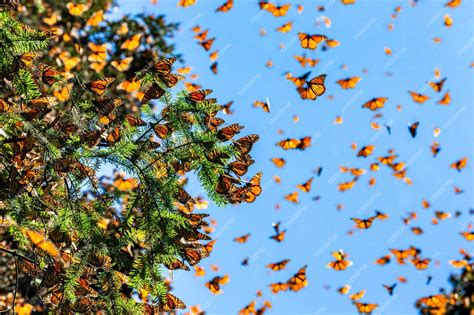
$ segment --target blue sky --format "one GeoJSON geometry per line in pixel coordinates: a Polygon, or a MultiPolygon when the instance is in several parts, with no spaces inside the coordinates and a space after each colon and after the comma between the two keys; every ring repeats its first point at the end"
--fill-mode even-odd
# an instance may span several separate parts
{"type": "MultiPolygon", "coordinates": [[[[469,208],[473,206],[473,91],[473,54],[474,40],[473,1],[464,1],[456,10],[444,7],[445,1],[422,1],[414,8],[406,1],[358,0],[354,6],[344,6],[338,1],[286,1],[294,4],[286,17],[276,18],[258,9],[257,0],[238,0],[229,13],[213,13],[223,0],[200,0],[194,7],[178,8],[174,0],[159,0],[157,6],[150,5],[148,0],[121,0],[121,12],[146,12],[166,15],[168,21],[181,23],[182,28],[175,38],[177,50],[199,76],[196,82],[214,90],[213,96],[223,103],[234,100],[235,115],[223,117],[230,122],[238,122],[246,126],[245,133],[258,133],[262,139],[253,147],[252,156],[256,161],[248,175],[263,171],[263,193],[254,203],[220,208],[211,205],[207,211],[219,222],[212,236],[218,239],[212,255],[201,264],[207,272],[204,278],[195,278],[192,272],[174,272],[174,293],[185,301],[188,306],[198,304],[209,314],[235,313],[255,298],[260,306],[266,298],[274,305],[271,314],[355,314],[355,309],[348,298],[335,290],[346,283],[351,285],[351,293],[364,289],[368,291],[362,301],[379,304],[378,314],[414,314],[414,301],[421,296],[437,293],[440,287],[446,287],[449,273],[454,270],[447,260],[459,258],[458,249],[473,249],[459,234],[469,224],[469,208]],[[327,73],[326,94],[315,101],[301,101],[291,82],[284,79],[286,70],[298,76],[306,72],[292,57],[304,52],[297,41],[296,32],[324,34],[339,41],[341,46],[324,51],[307,51],[309,56],[321,59],[311,75],[327,73]],[[337,184],[352,178],[339,172],[339,165],[366,168],[377,156],[386,155],[388,149],[395,149],[400,161],[408,162],[408,175],[413,181],[412,187],[395,179],[387,168],[363,176],[352,190],[342,193],[337,190],[337,184]],[[374,265],[374,260],[388,253],[388,248],[406,248],[411,245],[422,248],[422,257],[432,258],[430,268],[419,272],[410,264],[402,266],[393,261],[385,266],[374,265]],[[210,72],[208,54],[195,42],[191,28],[196,25],[210,29],[209,37],[217,37],[213,47],[219,49],[219,75],[210,72]],[[298,292],[283,292],[273,296],[266,285],[273,282],[285,281],[306,263],[309,286],[298,292]],[[389,97],[378,123],[391,125],[392,135],[369,127],[374,113],[360,107],[369,99],[380,96],[389,97]],[[312,192],[300,195],[300,203],[295,205],[283,200],[283,196],[296,190],[295,185],[315,175],[311,172],[318,166],[323,166],[322,176],[314,179],[312,192]],[[376,209],[391,215],[388,220],[375,222],[373,227],[350,236],[345,233],[353,227],[352,217],[369,217],[376,209]],[[313,136],[313,145],[305,151],[284,151],[274,145],[283,138],[313,136]],[[339,272],[324,267],[332,259],[331,252],[343,248],[354,265],[339,272]],[[230,274],[230,283],[224,286],[222,295],[213,296],[203,284],[216,275],[230,274]],[[464,212],[460,218],[450,218],[435,226],[430,223],[435,210],[464,212]],[[284,242],[278,244],[268,238],[273,233],[272,222],[281,221],[288,231],[284,242]],[[425,233],[416,237],[400,219],[415,210],[419,218],[410,226],[421,226],[425,233]],[[433,79],[435,67],[447,80],[442,93],[436,93],[425,83],[433,79]],[[354,141],[360,147],[374,143],[376,152],[367,159],[358,158],[350,146],[354,141]],[[342,90],[334,81],[351,76],[362,76],[361,80],[354,90],[342,90]],[[271,273],[264,265],[286,258],[292,259],[285,270],[271,273]],[[421,91],[431,97],[424,105],[414,104],[407,90],[421,91]],[[398,285],[392,298],[381,285],[396,283],[396,276],[405,276],[409,283],[398,285]],[[469,158],[467,168],[460,172],[449,168],[449,164],[465,156],[469,158]],[[252,108],[253,101],[270,99],[271,113],[252,108]],[[275,28],[291,20],[295,23],[289,34],[275,33],[275,28]],[[447,107],[435,104],[448,89],[453,102],[447,107]],[[269,160],[273,157],[283,157],[288,162],[284,169],[277,169],[269,160]],[[418,136],[412,140],[406,126],[419,120],[418,136]],[[439,141],[442,150],[434,159],[429,148],[433,140],[439,141]],[[232,239],[246,233],[253,233],[247,244],[236,244],[232,239]],[[315,23],[322,14],[333,20],[330,28],[315,23]],[[454,19],[453,27],[447,29],[442,22],[446,12],[454,19]],[[397,19],[392,20],[391,15],[399,4],[402,9],[397,19]],[[374,188],[367,185],[372,174],[378,179],[374,188]],[[341,126],[332,123],[338,114],[345,120],[341,126]],[[454,195],[453,184],[465,190],[464,194],[454,195]],[[422,199],[430,200],[431,208],[422,209],[422,199]],[[441,128],[440,137],[433,138],[433,127],[441,128]],[[274,184],[272,175],[281,176],[282,184],[274,184]],[[249,266],[243,268],[240,263],[247,256],[250,260],[249,266]],[[296,3],[306,7],[301,15],[297,13],[296,3]],[[316,5],[326,5],[326,12],[317,12],[316,5]],[[216,274],[208,267],[216,263],[220,269],[216,274]],[[273,69],[265,68],[265,61],[273,60],[273,69]],[[433,275],[431,285],[425,285],[427,275],[433,275]],[[385,55],[384,47],[392,48],[392,56],[385,55]],[[255,292],[262,289],[263,297],[257,300],[255,292]],[[441,37],[442,44],[434,44],[433,37],[441,37]],[[261,28],[266,28],[267,36],[258,35],[261,28]],[[336,204],[345,204],[342,211],[336,211],[336,204]],[[389,23],[395,25],[392,33],[386,29],[389,23]],[[317,203],[311,199],[316,194],[322,197],[317,203]],[[299,122],[293,123],[293,115],[299,115],[299,122]],[[283,136],[277,133],[278,128],[284,130],[283,136]],[[284,43],[286,48],[280,50],[279,43],[284,43]],[[403,111],[395,110],[400,103],[403,111]],[[277,203],[282,207],[275,211],[277,203]]],[[[192,183],[187,189],[195,195],[202,194],[198,185],[192,183]]]]}

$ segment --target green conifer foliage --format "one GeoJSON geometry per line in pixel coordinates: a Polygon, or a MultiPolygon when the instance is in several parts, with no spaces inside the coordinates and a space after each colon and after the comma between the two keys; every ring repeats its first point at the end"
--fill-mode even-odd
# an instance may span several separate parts
{"type": "Polygon", "coordinates": [[[4,10],[0,12],[0,57],[2,61],[0,111],[0,253],[14,264],[15,277],[0,278],[6,285],[0,291],[12,288],[10,303],[1,304],[4,310],[16,308],[20,299],[38,311],[51,311],[63,314],[102,311],[114,314],[140,314],[184,308],[185,304],[171,293],[163,275],[163,270],[188,269],[210,254],[213,242],[204,230],[207,214],[194,212],[195,200],[185,191],[186,173],[194,173],[211,200],[220,205],[253,201],[261,192],[259,173],[246,182],[242,178],[253,161],[249,154],[258,135],[249,135],[233,140],[243,127],[237,124],[228,125],[217,116],[224,107],[208,96],[212,91],[175,92],[174,87],[182,78],[171,71],[176,58],[160,59],[152,55],[143,68],[133,74],[140,83],[138,111],[123,110],[130,98],[117,94],[113,78],[105,76],[89,77],[86,62],[69,72],[61,71],[40,56],[61,34],[55,29],[36,30],[19,21],[15,12],[4,10]],[[53,92],[66,87],[70,97],[67,102],[60,102],[53,92]],[[114,165],[116,172],[110,176],[99,176],[101,167],[114,165]]]}

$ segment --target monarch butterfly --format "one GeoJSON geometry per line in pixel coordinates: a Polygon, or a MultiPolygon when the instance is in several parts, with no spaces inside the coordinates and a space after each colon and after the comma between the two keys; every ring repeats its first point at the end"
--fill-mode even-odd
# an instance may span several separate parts
{"type": "Polygon", "coordinates": [[[385,102],[389,99],[385,97],[377,97],[379,98],[374,98],[370,100],[363,105],[362,104],[362,108],[368,108],[372,111],[374,111],[380,108],[383,108],[385,104],[385,102]]]}
{"type": "Polygon", "coordinates": [[[245,154],[249,153],[252,148],[254,143],[258,141],[261,138],[257,135],[255,134],[251,134],[244,137],[238,139],[233,142],[233,147],[241,154],[245,154]]]}
{"type": "Polygon", "coordinates": [[[298,35],[300,42],[301,47],[305,49],[309,49],[314,50],[317,48],[318,44],[327,39],[327,36],[318,34],[312,35],[305,33],[301,33],[301,31],[298,35]]]}
{"type": "Polygon", "coordinates": [[[341,3],[345,5],[354,4],[355,4],[355,0],[341,0],[341,3]]]}
{"type": "Polygon", "coordinates": [[[362,147],[360,151],[358,152],[357,157],[363,157],[365,158],[372,154],[375,147],[374,145],[369,145],[362,147]]]}
{"type": "Polygon", "coordinates": [[[121,72],[127,71],[130,67],[132,60],[133,62],[133,57],[128,57],[121,60],[117,61],[115,61],[115,60],[111,62],[111,65],[116,69],[121,72]]]}
{"type": "Polygon", "coordinates": [[[451,99],[449,91],[447,91],[442,98],[442,99],[437,102],[437,104],[444,105],[449,105],[451,103],[451,99]]]}
{"type": "Polygon", "coordinates": [[[40,64],[39,67],[42,72],[42,81],[48,85],[52,85],[59,81],[62,77],[61,73],[58,71],[49,66],[44,64],[40,64]]]}
{"type": "Polygon", "coordinates": [[[166,86],[170,88],[176,85],[179,81],[184,80],[185,77],[181,75],[177,74],[171,74],[171,73],[166,76],[162,77],[161,78],[166,86]]]}
{"type": "Polygon", "coordinates": [[[360,291],[350,295],[350,297],[349,295],[350,300],[354,301],[359,300],[365,296],[366,290],[360,290],[360,291]]]}
{"type": "Polygon", "coordinates": [[[383,256],[379,258],[374,262],[379,265],[384,265],[389,263],[391,259],[391,255],[387,255],[383,256]]]}
{"type": "Polygon", "coordinates": [[[233,0],[228,0],[225,2],[214,11],[217,12],[227,12],[232,9],[234,2],[233,4],[233,0]]]}
{"type": "Polygon", "coordinates": [[[122,176],[118,176],[116,180],[113,182],[113,186],[118,190],[123,192],[132,190],[137,188],[138,186],[138,180],[135,178],[129,178],[127,179],[122,176]]]}
{"type": "Polygon", "coordinates": [[[178,259],[177,259],[172,262],[173,263],[163,264],[170,270],[175,270],[180,269],[184,270],[189,271],[190,269],[185,263],[178,259]]]}
{"type": "Polygon", "coordinates": [[[262,175],[261,171],[251,178],[250,182],[245,185],[246,194],[245,195],[245,200],[248,204],[252,202],[261,194],[262,190],[260,183],[262,175]]]}
{"type": "Polygon", "coordinates": [[[326,76],[326,74],[322,74],[306,82],[307,86],[306,88],[300,87],[296,89],[300,93],[300,97],[303,99],[309,99],[314,100],[318,97],[325,93],[326,89],[324,84],[326,76]]]}
{"type": "Polygon", "coordinates": [[[307,286],[308,285],[308,281],[306,275],[306,270],[307,266],[306,265],[301,268],[298,271],[295,275],[290,278],[287,282],[288,285],[290,290],[294,291],[298,291],[307,286]]]}
{"type": "Polygon", "coordinates": [[[30,230],[23,230],[22,232],[28,237],[33,244],[35,246],[51,255],[56,257],[60,257],[60,252],[52,242],[44,237],[43,235],[37,232],[30,230]]]}
{"type": "Polygon", "coordinates": [[[215,40],[215,38],[210,38],[212,39],[208,39],[204,41],[198,42],[199,45],[203,47],[205,51],[209,51],[212,47],[213,44],[215,40]]]}
{"type": "Polygon", "coordinates": [[[90,8],[85,4],[75,4],[71,2],[69,3],[67,3],[66,6],[70,14],[74,16],[81,16],[84,12],[88,10],[90,8]]]}
{"type": "Polygon", "coordinates": [[[203,248],[185,248],[184,255],[187,262],[192,266],[196,265],[201,260],[209,256],[209,252],[203,248]]]}
{"type": "Polygon", "coordinates": [[[271,162],[278,168],[283,168],[286,162],[285,159],[281,158],[271,158],[271,162]]]}
{"type": "Polygon", "coordinates": [[[464,168],[466,167],[468,158],[466,157],[463,158],[455,162],[450,165],[450,168],[454,168],[458,170],[459,172],[464,168]]]}
{"type": "Polygon", "coordinates": [[[377,217],[373,216],[366,219],[351,218],[351,220],[355,222],[356,223],[355,227],[359,229],[367,229],[371,227],[374,220],[377,217]]]}
{"type": "MultiPolygon", "coordinates": [[[[369,314],[373,312],[378,306],[378,304],[363,303],[355,302],[354,304],[356,307],[359,313],[364,314],[369,314]]],[[[344,0],[346,1],[348,0],[344,0]]]]}
{"type": "Polygon", "coordinates": [[[376,212],[375,210],[375,215],[376,219],[383,220],[390,218],[388,217],[390,216],[377,210],[376,212]]]}
{"type": "Polygon", "coordinates": [[[424,233],[423,232],[422,228],[418,227],[411,227],[411,229],[412,233],[416,235],[420,235],[424,233]]]}
{"type": "Polygon", "coordinates": [[[115,80],[113,77],[104,77],[104,78],[97,80],[91,82],[86,84],[86,87],[90,90],[96,95],[98,96],[102,96],[105,92],[107,87],[115,80]]]}
{"type": "Polygon", "coordinates": [[[330,254],[337,260],[328,263],[326,267],[331,268],[337,271],[339,271],[343,270],[352,265],[351,261],[345,259],[348,255],[341,249],[342,250],[335,251],[330,254]]]}
{"type": "Polygon", "coordinates": [[[153,69],[155,72],[161,76],[166,76],[170,74],[173,65],[176,60],[175,56],[171,58],[168,58],[159,60],[154,66],[153,69]]]}
{"type": "Polygon", "coordinates": [[[228,275],[224,275],[223,277],[217,276],[216,276],[211,280],[205,283],[205,285],[213,294],[218,295],[224,292],[220,289],[221,284],[222,285],[223,285],[227,284],[230,280],[230,279],[228,275]]]}
{"type": "Polygon", "coordinates": [[[283,33],[287,33],[291,31],[292,30],[293,22],[291,21],[288,22],[276,28],[276,31],[283,33]]]}
{"type": "Polygon", "coordinates": [[[138,180],[135,178],[125,178],[122,176],[118,176],[114,183],[113,182],[114,187],[121,191],[129,191],[137,188],[138,186],[138,180]]]}
{"type": "Polygon", "coordinates": [[[89,42],[88,45],[89,49],[93,52],[90,56],[89,54],[88,60],[92,62],[105,62],[105,61],[107,57],[107,44],[96,44],[89,42]]]}
{"type": "Polygon", "coordinates": [[[120,47],[121,49],[125,49],[129,51],[134,51],[140,46],[140,42],[142,35],[143,34],[135,34],[130,38],[125,40],[120,47]]]}
{"type": "Polygon", "coordinates": [[[433,82],[431,81],[427,83],[432,87],[435,92],[441,92],[442,89],[447,78],[443,78],[438,82],[433,82]]]}
{"type": "Polygon", "coordinates": [[[212,61],[216,61],[218,58],[218,50],[214,50],[216,51],[211,52],[209,55],[210,60],[212,61]]]}
{"type": "Polygon", "coordinates": [[[352,189],[356,182],[356,179],[349,181],[338,184],[338,190],[342,192],[347,190],[352,189]]]}
{"type": "Polygon", "coordinates": [[[173,295],[169,293],[167,293],[165,299],[160,301],[158,307],[157,307],[159,311],[170,312],[168,311],[173,311],[177,309],[183,309],[187,308],[183,301],[180,300],[180,299],[173,295]]]}
{"type": "Polygon", "coordinates": [[[451,0],[449,1],[444,5],[451,8],[454,8],[460,5],[462,1],[463,0],[451,0]]]}
{"type": "Polygon", "coordinates": [[[116,128],[107,134],[106,140],[109,144],[113,144],[119,141],[121,137],[120,134],[120,129],[121,128],[117,127],[116,128]]]}
{"type": "Polygon", "coordinates": [[[294,56],[294,57],[300,64],[304,69],[308,64],[311,67],[313,67],[317,65],[319,61],[319,59],[317,59],[307,58],[304,54],[303,56],[297,55],[294,56]]]}
{"type": "Polygon", "coordinates": [[[210,66],[211,71],[215,74],[219,73],[218,72],[218,64],[219,63],[215,62],[210,66]]]}
{"type": "Polygon", "coordinates": [[[278,223],[273,223],[272,225],[276,234],[272,236],[270,236],[270,239],[272,239],[276,241],[276,242],[280,242],[284,241],[284,237],[285,237],[286,230],[284,230],[280,231],[280,226],[281,222],[276,222],[278,223]]]}
{"type": "Polygon", "coordinates": [[[339,46],[340,42],[334,39],[326,39],[326,43],[328,47],[333,48],[339,46]]]}
{"type": "Polygon", "coordinates": [[[286,15],[288,11],[291,6],[291,4],[287,4],[279,6],[277,6],[270,2],[266,1],[260,1],[259,4],[260,8],[269,12],[272,13],[273,16],[277,17],[281,17],[286,15]]]}
{"type": "Polygon", "coordinates": [[[212,93],[213,91],[210,89],[203,89],[205,90],[200,90],[192,92],[187,96],[188,99],[194,102],[198,102],[203,101],[206,97],[208,95],[212,93]]]}
{"type": "Polygon", "coordinates": [[[293,192],[285,196],[284,195],[284,199],[295,204],[298,204],[299,203],[298,196],[298,192],[296,191],[294,192],[293,192]]]}
{"type": "Polygon", "coordinates": [[[99,11],[94,12],[88,20],[87,19],[86,25],[89,26],[98,26],[103,20],[104,22],[104,12],[103,10],[99,10],[99,11]]]}
{"type": "Polygon", "coordinates": [[[287,283],[280,282],[276,283],[268,284],[273,294],[276,294],[280,292],[280,291],[284,291],[288,290],[289,286],[287,283]]]}
{"type": "Polygon", "coordinates": [[[127,115],[126,114],[125,118],[129,125],[133,127],[142,126],[146,125],[146,122],[139,118],[133,115],[129,115],[131,114],[127,115]]]}
{"type": "Polygon", "coordinates": [[[130,93],[136,91],[140,88],[141,84],[141,81],[134,77],[130,80],[126,80],[120,83],[117,87],[118,90],[124,90],[128,93],[130,93]]]}
{"type": "Polygon", "coordinates": [[[179,6],[184,7],[188,7],[194,5],[195,5],[195,4],[197,0],[179,0],[177,4],[179,6]]]}
{"type": "Polygon", "coordinates": [[[361,79],[361,77],[356,77],[358,76],[344,79],[342,79],[335,82],[340,85],[342,89],[351,89],[355,88],[357,84],[361,79]]]}
{"type": "Polygon", "coordinates": [[[141,100],[141,104],[145,104],[154,99],[158,99],[165,94],[165,90],[162,88],[157,84],[153,83],[147,90],[144,94],[141,100]]]}
{"type": "Polygon", "coordinates": [[[431,260],[432,259],[426,258],[426,259],[415,258],[410,260],[410,262],[419,270],[423,270],[427,269],[431,260]]]}
{"type": "Polygon", "coordinates": [[[311,185],[314,178],[312,176],[311,178],[306,181],[307,182],[300,184],[298,184],[295,186],[304,192],[309,192],[311,189],[311,185]]]}
{"type": "Polygon", "coordinates": [[[61,54],[60,52],[59,58],[62,62],[64,66],[64,69],[67,73],[78,65],[81,59],[78,57],[71,57],[70,53],[66,52],[62,52],[61,54]]]}
{"type": "Polygon", "coordinates": [[[217,183],[216,186],[215,191],[220,194],[226,195],[228,194],[235,188],[234,184],[239,183],[239,180],[236,179],[226,174],[222,174],[219,178],[217,183]]]}
{"type": "Polygon", "coordinates": [[[234,137],[236,134],[240,133],[240,129],[241,130],[245,127],[235,123],[237,124],[232,124],[221,129],[217,132],[217,138],[223,142],[227,141],[234,137]]]}
{"type": "Polygon", "coordinates": [[[262,107],[263,110],[268,113],[270,112],[270,104],[267,102],[258,101],[254,101],[253,106],[255,108],[262,107]]]}
{"type": "Polygon", "coordinates": [[[284,150],[295,149],[296,149],[301,142],[299,139],[291,138],[287,138],[289,139],[282,140],[276,143],[276,146],[278,146],[284,149],[284,150]]]}
{"type": "Polygon", "coordinates": [[[216,242],[216,240],[213,240],[204,245],[203,250],[209,254],[211,253],[216,242]]]}
{"type": "Polygon", "coordinates": [[[302,87],[305,83],[311,72],[310,70],[309,72],[307,72],[301,76],[299,77],[295,77],[291,75],[292,74],[288,72],[286,75],[286,79],[290,80],[292,82],[298,87],[302,87]]]}
{"type": "Polygon", "coordinates": [[[184,82],[184,85],[187,91],[189,92],[193,92],[198,90],[202,88],[202,86],[198,84],[188,82],[184,82]]]}
{"type": "Polygon", "coordinates": [[[252,234],[249,233],[245,234],[239,237],[234,238],[234,241],[238,243],[246,243],[248,239],[251,235],[252,234]]]}
{"type": "Polygon", "coordinates": [[[420,94],[412,91],[408,91],[414,102],[422,104],[428,100],[430,98],[426,95],[420,94]]]}
{"type": "Polygon", "coordinates": [[[266,267],[269,268],[274,271],[278,271],[282,270],[286,268],[286,266],[290,260],[291,259],[286,259],[278,262],[267,264],[266,267]]]}
{"type": "Polygon", "coordinates": [[[416,122],[414,123],[410,125],[409,125],[408,129],[413,139],[414,138],[415,138],[417,134],[417,129],[419,125],[419,122],[416,122]]]}

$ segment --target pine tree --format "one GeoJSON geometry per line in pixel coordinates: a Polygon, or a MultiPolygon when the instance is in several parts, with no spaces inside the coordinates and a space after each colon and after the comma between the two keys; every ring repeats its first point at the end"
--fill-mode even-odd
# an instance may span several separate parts
{"type": "MultiPolygon", "coordinates": [[[[243,127],[238,124],[224,125],[224,120],[216,116],[224,107],[208,96],[212,90],[173,93],[175,85],[183,78],[171,72],[175,58],[160,59],[151,54],[146,66],[133,74],[140,87],[136,112],[123,108],[129,99],[115,94],[112,77],[90,78],[87,65],[61,72],[42,56],[61,35],[61,31],[54,28],[37,30],[20,21],[12,6],[0,10],[0,77],[1,81],[0,118],[0,253],[10,258],[15,272],[13,291],[6,298],[3,291],[4,309],[20,308],[45,312],[76,313],[99,311],[116,314],[146,314],[183,308],[185,304],[171,293],[162,270],[188,269],[210,254],[214,242],[202,229],[207,225],[205,213],[194,213],[195,201],[185,190],[186,174],[193,172],[211,200],[220,205],[253,201],[260,193],[260,173],[245,182],[242,178],[253,161],[249,154],[258,135],[250,135],[234,140],[243,127]],[[61,103],[54,91],[67,87],[69,99],[61,103]],[[100,176],[98,172],[105,166],[111,165],[117,170],[110,176],[100,176]]],[[[0,283],[10,283],[12,278],[0,277],[0,283]]]]}

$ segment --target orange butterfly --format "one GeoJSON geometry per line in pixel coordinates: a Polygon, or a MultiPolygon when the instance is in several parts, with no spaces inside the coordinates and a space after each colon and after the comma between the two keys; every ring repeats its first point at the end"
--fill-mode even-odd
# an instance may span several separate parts
{"type": "Polygon", "coordinates": [[[216,276],[211,280],[205,283],[205,285],[213,294],[218,295],[224,292],[220,289],[221,284],[222,285],[223,285],[227,284],[230,280],[230,279],[228,275],[224,275],[223,277],[217,276],[216,276]]]}
{"type": "Polygon", "coordinates": [[[125,40],[125,42],[121,45],[121,49],[125,49],[129,51],[134,51],[140,46],[140,42],[142,35],[143,34],[135,34],[130,38],[125,40]]]}
{"type": "Polygon", "coordinates": [[[374,145],[368,145],[366,146],[365,146],[358,152],[357,157],[363,157],[365,158],[372,154],[375,147],[374,145]]]}
{"type": "Polygon", "coordinates": [[[281,17],[286,15],[288,11],[291,6],[291,4],[286,4],[279,6],[277,6],[270,2],[266,1],[260,1],[259,3],[260,9],[266,10],[267,11],[273,14],[273,16],[277,17],[281,17]]]}
{"type": "Polygon", "coordinates": [[[353,77],[344,79],[342,79],[335,82],[340,85],[342,89],[351,89],[355,88],[357,84],[361,79],[362,78],[355,76],[357,77],[353,77]]]}
{"type": "Polygon", "coordinates": [[[116,69],[121,72],[127,71],[130,67],[132,60],[133,62],[133,57],[128,57],[121,60],[117,61],[115,61],[115,60],[111,62],[111,65],[116,69]]]}
{"type": "Polygon", "coordinates": [[[96,95],[98,96],[102,96],[105,92],[107,88],[115,79],[111,77],[104,77],[106,78],[99,79],[86,84],[86,87],[96,95]]]}
{"type": "Polygon", "coordinates": [[[281,222],[277,222],[272,224],[276,234],[272,236],[269,237],[277,242],[280,242],[284,241],[284,237],[285,237],[286,230],[284,230],[280,231],[280,226],[281,222]]]}
{"type": "Polygon", "coordinates": [[[284,197],[284,199],[295,204],[298,204],[299,203],[298,196],[298,192],[296,191],[294,192],[289,194],[284,197]]]}
{"type": "Polygon", "coordinates": [[[422,104],[428,100],[430,98],[426,95],[420,94],[412,91],[408,91],[414,102],[422,104]]]}
{"type": "Polygon", "coordinates": [[[366,219],[351,218],[356,224],[356,228],[361,229],[367,229],[371,227],[374,220],[377,217],[373,216],[366,219]]]}
{"type": "Polygon", "coordinates": [[[217,12],[227,12],[232,9],[234,2],[233,4],[233,0],[228,0],[225,2],[214,11],[217,12]]]}
{"type": "Polygon", "coordinates": [[[195,4],[197,0],[179,0],[177,4],[179,6],[184,7],[188,7],[194,5],[195,5],[195,4]]]}
{"type": "Polygon", "coordinates": [[[431,81],[427,83],[432,87],[435,92],[441,92],[442,89],[447,78],[443,78],[438,82],[433,82],[431,81]]]}
{"type": "Polygon", "coordinates": [[[451,103],[451,99],[449,91],[447,91],[442,98],[442,99],[437,102],[437,104],[444,105],[449,105],[451,103]]]}
{"type": "Polygon", "coordinates": [[[246,243],[248,239],[251,235],[250,233],[243,235],[239,237],[234,238],[234,241],[238,243],[246,243]]]}
{"type": "Polygon", "coordinates": [[[295,186],[304,192],[309,192],[311,190],[311,186],[313,179],[313,177],[312,177],[306,181],[307,182],[300,184],[298,184],[295,186]]]}
{"type": "Polygon", "coordinates": [[[466,157],[463,158],[455,162],[450,165],[450,168],[454,168],[458,170],[459,172],[464,168],[466,167],[468,158],[466,157]]]}
{"type": "Polygon", "coordinates": [[[319,61],[319,59],[317,59],[307,58],[304,54],[303,56],[297,55],[295,55],[294,58],[299,62],[302,67],[306,67],[306,65],[310,65],[308,66],[313,67],[317,65],[319,61]]]}
{"type": "Polygon", "coordinates": [[[44,237],[43,235],[37,232],[30,230],[22,230],[22,231],[30,240],[33,244],[35,246],[51,255],[56,257],[60,257],[60,252],[52,242],[44,237]]]}
{"type": "Polygon", "coordinates": [[[278,271],[282,270],[286,268],[286,266],[290,260],[288,259],[286,259],[278,262],[267,264],[266,267],[269,268],[274,271],[278,271]]]}
{"type": "Polygon", "coordinates": [[[377,97],[379,98],[374,98],[362,105],[362,108],[368,108],[372,111],[374,111],[376,110],[384,107],[385,103],[388,99],[389,98],[383,97],[377,97]]]}
{"type": "Polygon", "coordinates": [[[262,107],[263,110],[268,113],[270,112],[270,106],[269,102],[255,101],[254,100],[253,107],[255,108],[262,107]]]}
{"type": "Polygon", "coordinates": [[[69,3],[67,3],[66,6],[70,14],[74,16],[81,16],[84,12],[88,10],[90,8],[85,4],[75,4],[71,2],[69,3]]]}
{"type": "Polygon", "coordinates": [[[354,304],[356,307],[359,313],[364,314],[371,314],[378,306],[378,304],[363,303],[355,302],[354,304]]]}
{"type": "Polygon", "coordinates": [[[317,100],[315,99],[325,93],[326,89],[324,84],[326,76],[326,74],[322,74],[306,82],[307,86],[308,87],[298,87],[297,90],[299,93],[301,98],[304,99],[317,100]]]}
{"type": "Polygon", "coordinates": [[[215,38],[210,38],[212,39],[208,39],[204,41],[203,41],[197,43],[205,49],[205,51],[209,51],[212,47],[213,44],[215,40],[215,38]]]}
{"type": "Polygon", "coordinates": [[[309,282],[308,281],[306,275],[306,270],[307,266],[306,265],[301,268],[298,271],[295,275],[290,278],[287,282],[289,289],[293,291],[298,291],[307,286],[309,282]]]}
{"type": "Polygon", "coordinates": [[[324,35],[320,35],[318,34],[312,35],[305,33],[301,33],[301,31],[298,35],[300,40],[300,44],[302,48],[307,49],[315,50],[317,48],[318,44],[327,39],[328,38],[324,35]]]}
{"type": "Polygon", "coordinates": [[[274,163],[277,168],[283,168],[286,162],[285,159],[281,158],[273,158],[271,159],[272,163],[274,163]]]}
{"type": "Polygon", "coordinates": [[[337,260],[327,263],[327,267],[331,268],[337,271],[341,271],[352,265],[351,261],[345,259],[348,255],[342,250],[338,250],[340,251],[333,251],[331,255],[337,260]]]}
{"type": "Polygon", "coordinates": [[[92,62],[105,62],[105,61],[107,57],[107,44],[102,44],[100,45],[89,42],[88,45],[89,49],[93,52],[90,56],[89,54],[88,60],[92,62]]]}
{"type": "Polygon", "coordinates": [[[276,31],[283,33],[287,33],[291,31],[292,30],[293,22],[291,21],[288,22],[276,28],[276,31]]]}

